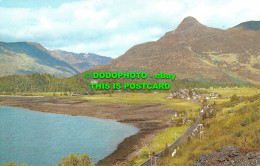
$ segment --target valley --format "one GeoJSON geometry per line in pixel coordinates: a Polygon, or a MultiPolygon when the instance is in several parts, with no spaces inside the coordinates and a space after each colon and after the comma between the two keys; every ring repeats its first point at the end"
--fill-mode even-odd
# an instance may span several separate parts
{"type": "MultiPolygon", "coordinates": [[[[133,6],[117,6],[119,2],[95,2],[91,1],[65,2],[58,7],[51,6],[24,8],[9,8],[14,11],[19,10],[20,12],[8,14],[9,9],[1,6],[0,11],[7,12],[0,20],[0,32],[1,36],[0,47],[0,113],[1,117],[0,126],[0,147],[6,147],[0,153],[0,157],[4,166],[33,166],[39,163],[43,166],[53,165],[62,166],[158,166],[244,165],[259,164],[260,140],[260,21],[245,21],[252,16],[242,10],[243,16],[234,13],[227,17],[222,13],[232,12],[230,5],[217,16],[215,16],[222,3],[210,7],[200,5],[208,11],[202,15],[197,9],[192,11],[198,19],[187,15],[191,12],[179,13],[185,6],[190,7],[196,4],[169,3],[162,0],[158,5],[150,6],[150,2],[145,4],[141,2],[133,6]],[[3,28],[10,18],[16,20],[7,28],[3,28]],[[22,21],[32,25],[24,29],[18,25],[25,26],[22,21]],[[113,5],[112,10],[98,5],[113,5]]],[[[6,1],[0,0],[0,5],[6,1]]],[[[240,7],[247,6],[240,3],[240,7]]]]}
{"type": "Polygon", "coordinates": [[[52,51],[48,50],[38,43],[30,42],[11,42],[13,43],[0,42],[0,61],[1,61],[0,65],[1,71],[0,76],[19,75],[33,74],[37,72],[43,74],[48,74],[53,75],[57,77],[69,77],[79,73],[87,70],[98,65],[106,64],[112,60],[112,58],[105,57],[91,53],[89,54],[78,54],[64,51],[60,50],[52,51]]]}
{"type": "MultiPolygon", "coordinates": [[[[167,93],[119,93],[88,96],[59,96],[53,97],[51,93],[35,93],[36,96],[0,96],[0,105],[5,105],[25,108],[48,113],[66,114],[74,116],[88,116],[107,119],[114,119],[120,122],[133,125],[139,128],[141,130],[136,134],[126,139],[121,143],[119,145],[116,151],[104,159],[99,161],[96,165],[106,165],[109,163],[113,163],[119,159],[128,159],[128,164],[133,163],[140,165],[148,159],[149,159],[148,154],[153,152],[157,153],[164,150],[166,144],[170,144],[177,140],[188,128],[192,123],[192,119],[197,117],[201,107],[200,105],[191,100],[183,99],[172,99],[166,98],[167,93]],[[181,118],[181,123],[178,122],[181,118]],[[186,122],[182,123],[184,119],[186,122]]],[[[213,92],[217,94],[222,94],[221,98],[207,100],[207,102],[219,106],[223,105],[226,101],[230,101],[231,96],[235,93],[244,100],[248,97],[259,94],[260,92],[258,88],[220,88],[206,89],[202,88],[197,90],[205,97],[208,96],[213,92]]],[[[163,158],[161,162],[170,162],[163,158]]],[[[203,103],[202,98],[199,102],[203,103]]],[[[185,142],[181,147],[186,145],[185,142]]]]}

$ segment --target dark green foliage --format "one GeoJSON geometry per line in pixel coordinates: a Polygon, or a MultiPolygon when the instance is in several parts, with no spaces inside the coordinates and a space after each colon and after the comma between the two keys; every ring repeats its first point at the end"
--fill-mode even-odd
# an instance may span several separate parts
{"type": "MultiPolygon", "coordinates": [[[[14,94],[22,92],[29,95],[33,92],[70,92],[87,95],[87,94],[104,93],[113,93],[116,91],[112,89],[106,90],[101,90],[91,89],[90,85],[91,79],[87,79],[84,77],[84,73],[81,73],[68,78],[57,78],[48,74],[44,74],[34,73],[35,74],[19,76],[21,75],[4,76],[0,78],[0,94],[14,94]]],[[[112,88],[112,83],[119,83],[123,86],[123,83],[170,83],[171,87],[170,91],[178,91],[178,89],[189,88],[198,88],[205,87],[203,88],[216,87],[226,87],[226,86],[230,87],[235,86],[240,87],[241,85],[225,83],[221,84],[221,83],[216,84],[216,83],[209,84],[207,83],[191,82],[187,80],[177,80],[171,81],[163,79],[154,79],[149,78],[145,79],[98,79],[98,83],[110,83],[112,88]]],[[[148,89],[142,90],[132,90],[126,89],[128,90],[120,89],[124,92],[145,92],[149,93],[153,91],[148,89]]],[[[95,72],[105,72],[107,71],[101,70],[95,70],[95,72]]],[[[89,69],[91,76],[94,71],[89,69]]],[[[250,86],[254,87],[255,85],[242,85],[244,86],[250,86]]],[[[162,90],[159,92],[165,92],[170,90],[162,90]]]]}
{"type": "Polygon", "coordinates": [[[252,30],[256,31],[260,30],[260,21],[249,21],[242,23],[234,27],[240,27],[247,30],[252,30]]]}
{"type": "Polygon", "coordinates": [[[86,93],[90,91],[89,80],[84,78],[84,77],[75,79],[74,76],[69,78],[57,78],[53,76],[47,74],[43,74],[35,73],[31,75],[26,75],[22,76],[16,75],[1,77],[0,80],[0,93],[3,94],[14,94],[20,92],[32,93],[33,92],[69,92],[71,91],[75,93],[86,93]]]}

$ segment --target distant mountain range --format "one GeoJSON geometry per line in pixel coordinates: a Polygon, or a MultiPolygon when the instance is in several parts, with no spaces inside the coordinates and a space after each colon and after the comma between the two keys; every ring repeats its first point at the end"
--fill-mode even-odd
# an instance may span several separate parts
{"type": "Polygon", "coordinates": [[[256,83],[260,83],[260,21],[251,21],[240,24],[232,28],[225,30],[204,26],[193,17],[186,17],[178,26],[175,30],[168,32],[162,37],[159,40],[136,45],[131,48],[123,55],[115,59],[111,63],[99,68],[115,71],[134,71],[154,73],[166,72],[176,74],[176,79],[184,79],[209,82],[213,81],[218,82],[228,82],[243,83],[247,82],[256,83]]]}
{"type": "Polygon", "coordinates": [[[46,49],[38,43],[26,42],[18,42],[10,43],[0,42],[0,76],[12,75],[16,74],[18,75],[31,74],[35,72],[41,73],[45,73],[61,77],[65,76],[66,77],[74,75],[97,65],[107,63],[113,59],[106,57],[104,57],[94,54],[79,54],[71,53],[61,50],[57,51],[50,51],[46,49]]]}
{"type": "Polygon", "coordinates": [[[86,54],[82,53],[78,54],[61,50],[48,50],[37,43],[24,42],[8,43],[0,42],[0,76],[16,74],[22,75],[25,74],[30,74],[35,72],[51,74],[57,76],[71,76],[94,67],[94,69],[103,69],[113,71],[131,71],[146,72],[153,74],[163,72],[176,74],[176,79],[183,79],[202,82],[216,82],[253,83],[260,84],[260,21],[250,21],[242,23],[232,28],[225,30],[209,27],[202,24],[192,17],[186,17],[178,26],[175,30],[168,32],[158,40],[137,45],[132,47],[119,57],[113,60],[109,57],[105,57],[90,53],[86,54]]]}
{"type": "Polygon", "coordinates": [[[113,60],[112,58],[98,55],[93,53],[87,53],[89,54],[82,53],[78,54],[61,50],[50,50],[48,51],[52,54],[51,55],[58,59],[62,60],[66,62],[72,66],[80,72],[83,72],[89,69],[98,65],[103,65],[108,63],[113,60]]]}

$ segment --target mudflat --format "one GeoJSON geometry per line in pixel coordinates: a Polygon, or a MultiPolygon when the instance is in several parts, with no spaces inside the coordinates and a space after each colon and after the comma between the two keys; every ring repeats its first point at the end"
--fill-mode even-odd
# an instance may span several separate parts
{"type": "Polygon", "coordinates": [[[134,105],[118,104],[96,103],[92,103],[88,101],[77,100],[77,98],[71,97],[39,97],[9,96],[0,96],[0,105],[18,107],[26,108],[27,109],[49,113],[67,114],[74,116],[88,116],[107,119],[114,119],[120,122],[130,124],[136,126],[141,130],[137,134],[129,137],[119,144],[117,150],[107,157],[99,161],[97,165],[110,165],[118,159],[127,159],[138,152],[143,145],[148,143],[156,134],[159,131],[166,128],[172,126],[167,119],[177,111],[167,108],[160,104],[152,104],[134,105]]]}

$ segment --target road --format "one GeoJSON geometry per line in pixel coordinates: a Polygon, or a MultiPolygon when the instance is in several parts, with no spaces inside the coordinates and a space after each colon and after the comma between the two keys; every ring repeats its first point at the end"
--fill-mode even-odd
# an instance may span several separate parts
{"type": "MultiPolygon", "coordinates": [[[[205,111],[200,111],[200,113],[197,119],[196,120],[182,136],[169,147],[169,148],[171,152],[174,148],[182,143],[187,140],[187,139],[197,127],[201,118],[205,111]]],[[[155,163],[154,159],[152,164],[151,159],[148,159],[147,161],[140,165],[141,166],[150,166],[155,163]]],[[[158,161],[163,154],[163,151],[159,153],[154,156],[155,157],[156,157],[158,161]]],[[[200,110],[206,110],[207,108],[207,106],[205,106],[200,110]]],[[[200,105],[201,105],[200,103],[195,100],[192,100],[196,103],[200,105]]]]}

